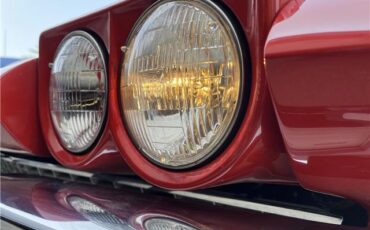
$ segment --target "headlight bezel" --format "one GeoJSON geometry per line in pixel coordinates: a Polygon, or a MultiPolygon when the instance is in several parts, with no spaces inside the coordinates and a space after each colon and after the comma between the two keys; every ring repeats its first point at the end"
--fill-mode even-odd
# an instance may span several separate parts
{"type": "Polygon", "coordinates": [[[71,154],[78,156],[82,156],[88,154],[96,146],[100,139],[105,129],[108,115],[109,84],[108,62],[108,56],[104,43],[93,32],[84,30],[73,30],[65,35],[63,39],[59,43],[55,51],[52,64],[50,71],[49,82],[49,91],[48,95],[49,109],[49,115],[52,127],[60,145],[61,145],[64,150],[71,154]],[[91,141],[85,146],[77,151],[75,151],[67,147],[61,139],[59,132],[55,126],[51,108],[50,104],[52,99],[50,93],[51,80],[52,74],[56,59],[59,53],[64,46],[67,41],[76,36],[80,36],[87,40],[93,47],[97,52],[99,56],[103,66],[104,71],[104,88],[103,107],[103,115],[98,130],[94,135],[91,141]]]}
{"type": "Polygon", "coordinates": [[[248,59],[245,51],[249,49],[243,44],[244,40],[244,36],[239,32],[239,24],[235,23],[235,19],[228,11],[224,9],[224,7],[210,0],[201,1],[201,0],[190,1],[186,0],[163,0],[155,3],[143,12],[132,28],[126,40],[120,65],[118,85],[118,98],[120,114],[123,124],[132,144],[136,147],[137,151],[135,154],[141,154],[146,159],[154,165],[166,170],[179,171],[193,170],[201,167],[212,161],[223,152],[231,143],[238,130],[238,126],[242,123],[246,110],[245,102],[249,100],[250,84],[250,79],[246,76],[246,72],[250,72],[246,62],[248,59]],[[215,14],[221,19],[221,22],[231,39],[231,41],[235,47],[240,69],[239,84],[239,90],[236,108],[229,126],[213,149],[206,154],[200,159],[194,162],[185,165],[175,166],[164,164],[155,160],[143,151],[138,144],[134,137],[131,130],[128,128],[128,124],[124,114],[124,104],[122,98],[123,93],[121,86],[123,79],[125,59],[128,47],[150,15],[162,4],[170,3],[171,2],[183,2],[189,4],[195,3],[200,5],[215,14]]]}

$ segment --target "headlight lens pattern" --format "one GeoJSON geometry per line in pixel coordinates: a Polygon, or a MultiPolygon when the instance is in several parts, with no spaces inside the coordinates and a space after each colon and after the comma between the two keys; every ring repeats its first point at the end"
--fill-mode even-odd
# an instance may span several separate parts
{"type": "Polygon", "coordinates": [[[165,3],[156,6],[143,17],[142,21],[133,31],[128,44],[123,65],[121,84],[121,98],[124,117],[129,131],[137,146],[149,159],[162,166],[172,168],[184,168],[192,166],[198,163],[214,153],[226,138],[234,124],[240,103],[242,70],[240,49],[234,32],[226,17],[212,6],[201,1],[174,1],[165,3]]]}
{"type": "Polygon", "coordinates": [[[78,32],[73,32],[62,41],[57,51],[53,65],[51,74],[49,91],[50,95],[50,105],[52,121],[62,144],[66,149],[74,153],[80,153],[88,149],[95,141],[99,133],[103,123],[106,111],[106,104],[107,82],[106,69],[103,55],[98,45],[92,37],[85,32],[80,31],[78,32]]]}

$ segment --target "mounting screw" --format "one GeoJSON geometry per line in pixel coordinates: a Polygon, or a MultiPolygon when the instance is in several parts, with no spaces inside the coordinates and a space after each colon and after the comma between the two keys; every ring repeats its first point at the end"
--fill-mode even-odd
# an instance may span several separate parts
{"type": "Polygon", "coordinates": [[[125,53],[126,53],[128,49],[127,46],[122,46],[121,49],[122,52],[125,53]]]}

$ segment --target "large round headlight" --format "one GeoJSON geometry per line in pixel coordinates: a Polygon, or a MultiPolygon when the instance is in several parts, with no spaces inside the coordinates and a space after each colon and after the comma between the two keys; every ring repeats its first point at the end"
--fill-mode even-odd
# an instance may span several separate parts
{"type": "Polygon", "coordinates": [[[129,132],[134,141],[143,154],[153,162],[167,168],[187,168],[197,165],[216,153],[224,143],[233,127],[240,108],[243,70],[241,49],[238,38],[232,25],[224,13],[215,5],[208,1],[164,1],[153,6],[139,21],[130,36],[124,60],[120,85],[123,114],[129,132]]]}
{"type": "Polygon", "coordinates": [[[74,153],[80,153],[91,147],[101,130],[106,112],[107,76],[104,56],[102,51],[98,44],[92,36],[85,32],[81,31],[75,31],[66,36],[58,48],[52,68],[49,91],[50,93],[50,105],[52,121],[63,146],[68,150],[74,153]]]}

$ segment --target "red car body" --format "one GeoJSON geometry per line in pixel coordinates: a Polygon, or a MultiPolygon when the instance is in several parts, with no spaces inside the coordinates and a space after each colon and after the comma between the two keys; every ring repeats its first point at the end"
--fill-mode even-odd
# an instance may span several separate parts
{"type": "MultiPolygon", "coordinates": [[[[370,40],[369,1],[353,1],[349,6],[347,1],[336,1],[336,10],[327,15],[327,7],[331,5],[317,1],[306,1],[295,14],[285,16],[290,19],[274,25],[267,40],[265,52],[266,62],[266,69],[270,88],[281,131],[284,137],[286,147],[291,159],[291,164],[299,182],[307,188],[357,199],[369,204],[369,200],[365,198],[370,192],[369,176],[370,172],[370,70],[369,62],[370,58],[370,40]]],[[[291,3],[293,8],[297,7],[291,3]]]]}
{"type": "Polygon", "coordinates": [[[140,16],[154,1],[148,0],[127,0],[43,32],[40,38],[40,59],[26,62],[2,74],[0,85],[2,89],[1,121],[2,147],[8,149],[21,150],[37,156],[45,156],[49,154],[66,167],[97,172],[124,173],[132,171],[147,181],[160,187],[179,190],[203,188],[233,183],[244,182],[299,184],[308,189],[340,196],[355,200],[370,208],[370,9],[370,0],[337,1],[299,0],[225,0],[218,3],[233,19],[245,46],[246,60],[250,70],[244,77],[249,86],[249,101],[244,105],[246,112],[239,129],[223,153],[202,167],[183,171],[166,170],[153,164],[139,152],[130,139],[121,116],[119,99],[118,82],[123,55],[120,48],[126,44],[129,33],[140,16]],[[58,45],[66,35],[75,30],[85,30],[97,35],[102,41],[109,55],[109,91],[107,123],[97,144],[85,155],[74,155],[65,150],[60,143],[52,125],[49,109],[49,84],[50,70],[49,65],[53,60],[58,45]]]}
{"type": "Polygon", "coordinates": [[[32,225],[41,229],[46,227],[51,228],[65,229],[74,225],[67,225],[74,222],[76,227],[84,227],[83,223],[89,218],[78,213],[71,205],[68,200],[69,197],[76,197],[87,201],[106,212],[100,216],[91,215],[90,219],[92,230],[95,225],[107,228],[115,226],[117,230],[127,228],[141,230],[147,229],[144,225],[145,221],[151,218],[161,218],[169,220],[174,220],[195,228],[208,230],[217,229],[253,230],[258,229],[330,229],[335,230],[339,229],[346,230],[365,229],[351,227],[331,225],[283,217],[222,206],[215,206],[211,204],[188,200],[175,199],[157,194],[143,194],[138,191],[128,190],[117,190],[73,183],[63,183],[43,178],[19,178],[3,178],[4,187],[1,194],[2,203],[34,216],[36,220],[41,220],[40,224],[32,225]],[[110,218],[104,217],[109,214],[110,218]]]}

